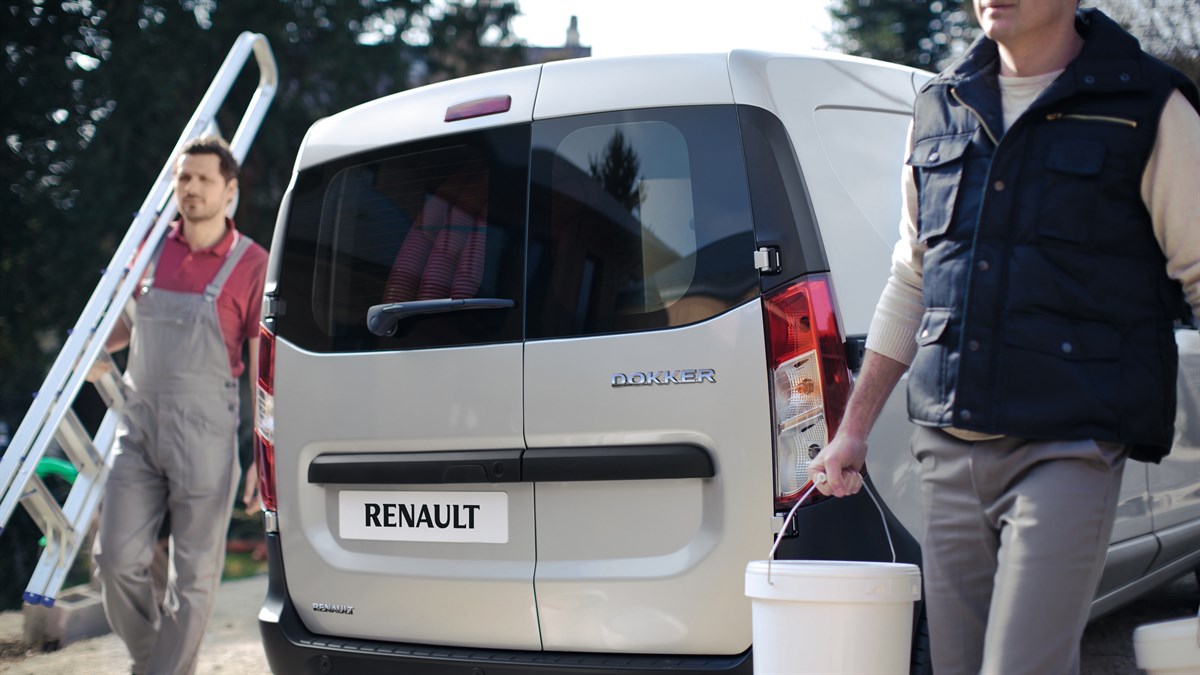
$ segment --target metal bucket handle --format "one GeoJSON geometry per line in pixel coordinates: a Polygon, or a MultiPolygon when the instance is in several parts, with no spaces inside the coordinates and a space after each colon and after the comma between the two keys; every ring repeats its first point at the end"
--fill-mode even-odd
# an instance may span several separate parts
{"type": "MultiPolygon", "coordinates": [[[[802,489],[803,493],[789,512],[782,525],[780,532],[770,550],[767,559],[767,582],[772,585],[772,565],[776,551],[783,538],[783,534],[787,529],[799,507],[804,503],[820,484],[826,482],[827,476],[823,473],[818,473],[814,478],[810,479],[802,489]]],[[[895,546],[881,504],[868,483],[864,480],[863,485],[879,512],[885,533],[887,537],[892,556],[892,563],[897,562],[895,546]]]]}

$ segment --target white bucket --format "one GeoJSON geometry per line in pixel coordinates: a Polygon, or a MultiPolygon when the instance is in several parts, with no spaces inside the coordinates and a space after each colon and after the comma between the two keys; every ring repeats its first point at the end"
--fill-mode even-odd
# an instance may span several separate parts
{"type": "Polygon", "coordinates": [[[745,593],[752,601],[753,668],[756,675],[810,674],[890,674],[905,675],[909,674],[913,608],[913,602],[920,599],[920,569],[912,564],[840,561],[772,561],[768,577],[768,560],[749,562],[745,574],[745,593]]]}
{"type": "Polygon", "coordinates": [[[1147,675],[1194,675],[1200,672],[1200,616],[1143,625],[1136,628],[1133,635],[1137,666],[1147,671],[1147,675]]]}

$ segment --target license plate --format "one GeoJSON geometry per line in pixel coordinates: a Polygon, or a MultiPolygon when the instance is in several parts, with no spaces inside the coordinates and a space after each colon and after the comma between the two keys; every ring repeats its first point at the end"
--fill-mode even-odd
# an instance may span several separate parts
{"type": "Polygon", "coordinates": [[[388,491],[342,491],[339,495],[339,533],[342,538],[361,540],[467,543],[506,543],[508,539],[508,494],[503,492],[410,492],[388,491]]]}

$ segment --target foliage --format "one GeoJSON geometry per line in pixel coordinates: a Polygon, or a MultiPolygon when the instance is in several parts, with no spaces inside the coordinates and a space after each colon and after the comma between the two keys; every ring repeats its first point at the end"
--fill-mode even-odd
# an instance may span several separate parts
{"type": "Polygon", "coordinates": [[[979,32],[970,10],[970,0],[833,0],[829,10],[834,22],[834,31],[825,36],[832,48],[849,54],[888,61],[928,70],[940,70],[961,54],[979,32]]]}
{"type": "MultiPolygon", "coordinates": [[[[280,67],[278,93],[242,168],[238,228],[267,245],[298,147],[308,127],[318,119],[357,104],[428,81],[513,65],[521,58],[521,46],[508,25],[518,10],[512,0],[264,0],[253,2],[203,0],[13,0],[0,7],[0,38],[4,51],[0,80],[0,126],[4,134],[0,172],[0,423],[14,432],[30,401],[111,256],[232,44],[243,30],[266,35],[280,67]]],[[[249,64],[218,119],[223,131],[231,136],[256,85],[259,73],[249,64]]],[[[0,575],[0,606],[16,598],[29,574],[0,575]]],[[[13,550],[5,540],[5,557],[13,550]]]]}

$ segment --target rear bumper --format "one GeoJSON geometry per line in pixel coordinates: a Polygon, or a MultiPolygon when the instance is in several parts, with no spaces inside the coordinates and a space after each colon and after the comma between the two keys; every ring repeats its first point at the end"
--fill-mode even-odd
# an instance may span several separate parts
{"type": "Polygon", "coordinates": [[[339,673],[394,675],[408,673],[428,675],[630,675],[650,673],[751,675],[752,661],[750,651],[734,656],[702,656],[595,654],[459,648],[349,639],[317,635],[309,632],[300,620],[287,593],[278,535],[268,533],[269,571],[268,591],[259,615],[259,625],[268,662],[274,674],[308,674],[327,675],[339,673]]]}

